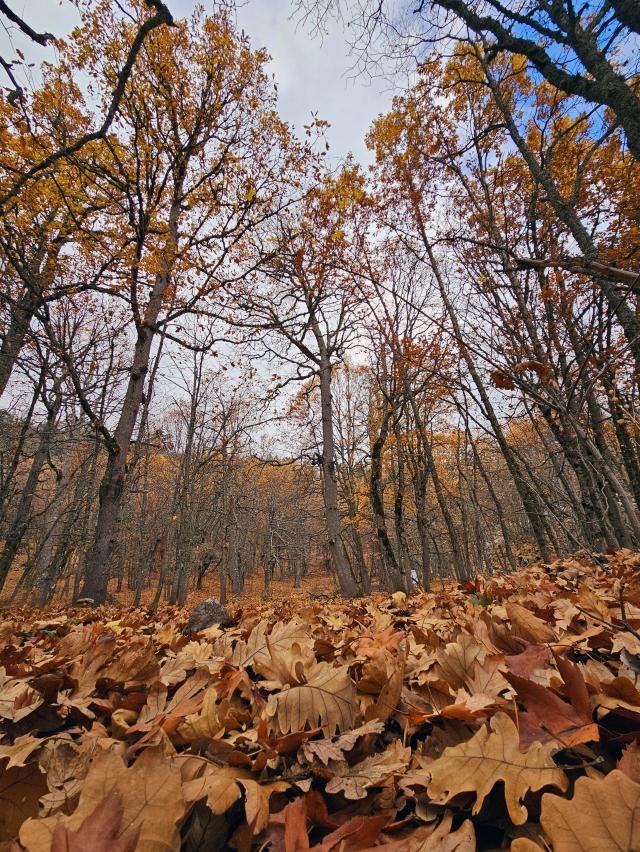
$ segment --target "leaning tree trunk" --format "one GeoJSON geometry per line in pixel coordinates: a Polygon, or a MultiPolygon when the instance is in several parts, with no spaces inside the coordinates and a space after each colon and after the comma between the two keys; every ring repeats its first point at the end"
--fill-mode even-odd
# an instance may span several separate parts
{"type": "Polygon", "coordinates": [[[29,525],[32,503],[42,470],[48,455],[55,432],[57,418],[61,405],[62,399],[58,383],[56,383],[53,402],[48,405],[48,416],[41,433],[39,444],[34,455],[25,486],[22,490],[15,517],[5,541],[4,548],[0,557],[0,591],[4,587],[9,571],[29,525]]]}
{"type": "Polygon", "coordinates": [[[94,542],[81,596],[93,599],[95,604],[103,604],[106,600],[113,552],[117,538],[119,512],[125,490],[128,452],[144,393],[145,377],[147,373],[157,320],[161,310],[164,296],[171,284],[171,259],[177,245],[178,221],[180,210],[180,192],[177,191],[169,215],[169,232],[162,269],[158,273],[143,317],[137,323],[137,335],[127,388],[118,423],[112,437],[107,443],[108,459],[100,487],[98,516],[94,542]]]}

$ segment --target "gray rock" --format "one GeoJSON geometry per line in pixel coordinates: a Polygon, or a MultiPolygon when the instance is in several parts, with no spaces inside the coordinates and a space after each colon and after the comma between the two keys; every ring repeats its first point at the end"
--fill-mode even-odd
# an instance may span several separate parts
{"type": "Polygon", "coordinates": [[[195,607],[191,613],[188,621],[181,633],[186,635],[192,631],[197,632],[204,630],[216,624],[223,628],[229,627],[233,623],[228,611],[217,599],[212,597],[202,602],[195,607]]]}

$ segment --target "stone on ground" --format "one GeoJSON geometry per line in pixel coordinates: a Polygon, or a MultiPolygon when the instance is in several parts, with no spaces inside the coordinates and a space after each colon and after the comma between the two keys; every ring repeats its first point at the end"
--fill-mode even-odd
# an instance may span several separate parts
{"type": "Polygon", "coordinates": [[[188,622],[182,630],[183,634],[187,634],[192,631],[199,632],[208,628],[216,624],[223,628],[229,627],[233,623],[228,611],[216,598],[211,597],[197,605],[190,614],[188,622]]]}

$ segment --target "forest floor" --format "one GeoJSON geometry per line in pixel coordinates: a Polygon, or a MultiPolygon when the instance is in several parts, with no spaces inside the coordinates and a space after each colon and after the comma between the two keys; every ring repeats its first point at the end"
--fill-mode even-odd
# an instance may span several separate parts
{"type": "MultiPolygon", "coordinates": [[[[243,590],[239,596],[234,597],[228,592],[230,602],[244,606],[257,606],[271,601],[296,600],[303,600],[313,595],[333,596],[339,591],[333,578],[322,566],[312,566],[301,580],[299,589],[293,588],[293,579],[272,579],[265,588],[264,572],[260,571],[248,577],[243,590]]],[[[185,606],[190,609],[206,598],[213,597],[220,599],[220,582],[218,573],[205,575],[200,590],[190,583],[185,606]]],[[[22,567],[17,567],[10,572],[0,600],[0,616],[2,611],[12,607],[12,595],[22,573],[22,567]]],[[[109,593],[125,607],[132,606],[135,595],[135,589],[129,589],[126,579],[118,590],[118,579],[113,579],[109,584],[109,593]]],[[[143,589],[141,596],[141,606],[150,607],[155,597],[158,579],[157,571],[153,576],[150,584],[143,589]]],[[[51,605],[54,609],[71,603],[71,591],[60,583],[51,605]]],[[[25,594],[20,594],[17,599],[18,604],[24,603],[25,594]]]]}
{"type": "Polygon", "coordinates": [[[516,852],[629,852],[640,849],[640,554],[623,550],[598,565],[582,556],[425,594],[378,594],[359,600],[321,599],[320,577],[310,577],[299,593],[273,586],[271,600],[244,598],[229,605],[234,625],[182,635],[190,609],[163,606],[154,615],[144,606],[15,608],[2,612],[0,624],[0,852],[221,852],[230,848],[242,852],[361,852],[385,847],[386,852],[469,852],[510,848],[516,852]]]}

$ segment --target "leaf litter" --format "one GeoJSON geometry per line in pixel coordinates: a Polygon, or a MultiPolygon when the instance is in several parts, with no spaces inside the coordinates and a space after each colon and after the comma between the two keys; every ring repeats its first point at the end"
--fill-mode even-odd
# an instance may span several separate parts
{"type": "Polygon", "coordinates": [[[142,608],[78,608],[43,612],[22,608],[4,612],[0,629],[0,852],[160,852],[236,850],[240,852],[361,852],[379,847],[391,852],[469,852],[512,848],[516,852],[629,852],[640,848],[640,704],[640,556],[621,550],[598,565],[583,555],[433,592],[300,602],[297,610],[271,604],[231,608],[233,626],[182,635],[189,612],[168,606],[155,615],[142,608]]]}

